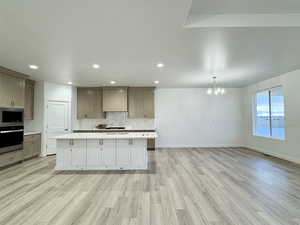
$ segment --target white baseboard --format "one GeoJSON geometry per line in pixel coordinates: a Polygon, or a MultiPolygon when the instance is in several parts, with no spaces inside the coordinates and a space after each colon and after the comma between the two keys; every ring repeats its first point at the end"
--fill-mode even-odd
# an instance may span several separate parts
{"type": "Polygon", "coordinates": [[[243,146],[246,148],[250,150],[259,152],[265,154],[272,156],[288,161],[298,164],[300,164],[300,159],[297,159],[297,158],[285,155],[272,152],[260,149],[254,148],[250,146],[243,146]]]}
{"type": "Polygon", "coordinates": [[[242,145],[236,145],[220,144],[209,144],[207,145],[196,146],[182,145],[170,145],[160,146],[156,146],[156,148],[171,148],[175,149],[184,148],[235,148],[242,147],[242,145]]]}

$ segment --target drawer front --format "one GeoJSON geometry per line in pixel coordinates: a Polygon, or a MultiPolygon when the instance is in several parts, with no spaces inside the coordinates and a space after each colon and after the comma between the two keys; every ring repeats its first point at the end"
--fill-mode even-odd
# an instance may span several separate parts
{"type": "Polygon", "coordinates": [[[0,157],[0,167],[3,167],[17,162],[22,161],[23,157],[23,151],[16,151],[14,152],[7,153],[5,154],[1,154],[0,157]]]}
{"type": "Polygon", "coordinates": [[[33,135],[28,135],[24,136],[24,142],[32,142],[33,138],[33,135]]]}

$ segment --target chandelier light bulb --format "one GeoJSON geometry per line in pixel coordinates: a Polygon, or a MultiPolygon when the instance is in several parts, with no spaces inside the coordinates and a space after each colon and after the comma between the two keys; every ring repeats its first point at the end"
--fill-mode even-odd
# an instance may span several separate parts
{"type": "Polygon", "coordinates": [[[226,89],[219,86],[218,85],[216,80],[216,76],[213,76],[213,80],[210,88],[208,88],[206,93],[209,95],[212,95],[213,94],[217,96],[219,95],[223,95],[226,94],[226,89]]]}
{"type": "Polygon", "coordinates": [[[222,88],[220,93],[222,94],[220,95],[224,95],[226,92],[227,91],[223,88],[222,88]]]}
{"type": "Polygon", "coordinates": [[[207,94],[210,95],[214,92],[213,91],[212,88],[208,88],[207,90],[207,94]]]}

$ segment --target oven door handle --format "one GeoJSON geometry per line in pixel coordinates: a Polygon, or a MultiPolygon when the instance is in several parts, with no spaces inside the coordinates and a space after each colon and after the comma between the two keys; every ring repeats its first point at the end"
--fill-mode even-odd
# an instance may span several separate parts
{"type": "Polygon", "coordinates": [[[25,130],[22,129],[18,129],[20,130],[12,130],[4,131],[0,131],[0,134],[11,133],[19,132],[23,132],[25,130]]]}

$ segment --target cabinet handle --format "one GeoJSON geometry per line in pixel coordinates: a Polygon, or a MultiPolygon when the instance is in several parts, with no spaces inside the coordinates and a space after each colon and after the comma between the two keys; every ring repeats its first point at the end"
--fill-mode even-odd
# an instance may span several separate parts
{"type": "Polygon", "coordinates": [[[103,145],[103,140],[101,139],[99,139],[99,145],[103,145]]]}
{"type": "Polygon", "coordinates": [[[84,117],[87,118],[87,114],[85,114],[84,117]]]}

